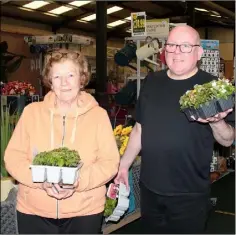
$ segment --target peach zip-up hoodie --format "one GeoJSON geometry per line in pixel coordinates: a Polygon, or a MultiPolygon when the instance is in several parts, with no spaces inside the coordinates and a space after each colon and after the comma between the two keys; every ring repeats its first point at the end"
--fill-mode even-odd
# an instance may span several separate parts
{"type": "Polygon", "coordinates": [[[55,93],[49,92],[45,97],[44,101],[32,103],[26,106],[16,127],[6,150],[4,159],[7,169],[11,176],[17,180],[19,184],[17,199],[17,210],[23,213],[41,216],[48,218],[67,218],[94,214],[102,212],[104,209],[106,189],[105,184],[111,180],[117,173],[120,158],[110,121],[106,111],[102,109],[91,95],[85,92],[81,92],[78,101],[78,108],[64,117],[59,112],[55,107],[55,93]],[[32,178],[31,171],[29,167],[32,162],[33,158],[35,152],[47,151],[62,146],[77,150],[80,155],[83,164],[79,174],[79,185],[75,193],[70,197],[61,201],[47,195],[46,191],[41,188],[41,184],[32,182],[32,178]]]}

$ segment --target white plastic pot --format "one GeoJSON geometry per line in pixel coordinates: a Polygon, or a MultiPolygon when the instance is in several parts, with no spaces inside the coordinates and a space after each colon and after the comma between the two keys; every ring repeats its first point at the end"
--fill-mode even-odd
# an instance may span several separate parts
{"type": "Polygon", "coordinates": [[[127,197],[120,195],[119,195],[118,199],[118,203],[116,207],[117,211],[118,210],[126,211],[129,207],[129,199],[127,197]]]}
{"type": "Polygon", "coordinates": [[[112,215],[108,217],[105,219],[105,222],[112,221],[116,222],[120,220],[120,216],[116,216],[112,215]]]}
{"type": "Polygon", "coordinates": [[[129,198],[130,191],[128,190],[126,190],[126,186],[124,184],[120,183],[118,193],[118,201],[117,205],[114,210],[112,214],[104,220],[106,221],[104,222],[113,221],[118,222],[116,221],[120,220],[121,216],[123,216],[125,212],[126,212],[129,207],[129,198]]]}
{"type": "Polygon", "coordinates": [[[62,183],[65,184],[74,184],[78,177],[78,168],[76,167],[77,168],[73,167],[64,167],[60,168],[62,169],[62,183]]]}
{"type": "Polygon", "coordinates": [[[32,174],[32,181],[36,183],[40,183],[45,181],[46,179],[46,170],[45,166],[30,165],[31,170],[32,174]]]}
{"type": "Polygon", "coordinates": [[[47,182],[50,183],[58,183],[60,182],[62,178],[61,167],[47,166],[46,166],[47,182]]]}
{"type": "Polygon", "coordinates": [[[124,215],[125,211],[121,210],[115,209],[112,214],[114,216],[120,216],[120,217],[124,215]]]}

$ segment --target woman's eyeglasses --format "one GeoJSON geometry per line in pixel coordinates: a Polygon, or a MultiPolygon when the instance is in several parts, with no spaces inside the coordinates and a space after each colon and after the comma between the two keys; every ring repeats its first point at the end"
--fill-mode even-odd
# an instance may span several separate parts
{"type": "Polygon", "coordinates": [[[50,58],[59,59],[64,58],[62,57],[68,58],[73,60],[78,58],[80,55],[79,53],[75,52],[69,52],[65,53],[59,52],[50,52],[46,54],[50,56],[50,58]]]}

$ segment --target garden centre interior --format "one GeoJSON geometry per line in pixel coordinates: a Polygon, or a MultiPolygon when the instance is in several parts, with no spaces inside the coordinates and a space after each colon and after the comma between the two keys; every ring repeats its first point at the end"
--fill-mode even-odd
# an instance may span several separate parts
{"type": "MultiPolygon", "coordinates": [[[[159,71],[167,68],[163,50],[169,31],[178,25],[185,24],[192,26],[199,32],[204,53],[198,67],[220,78],[226,79],[235,85],[235,1],[71,1],[17,1],[1,0],[1,42],[0,46],[1,58],[1,112],[11,104],[9,111],[9,117],[13,116],[17,110],[20,114],[29,103],[42,101],[48,90],[42,83],[42,72],[45,54],[49,50],[57,48],[67,48],[81,51],[88,58],[91,79],[85,90],[94,96],[100,105],[107,111],[114,129],[117,125],[132,126],[135,122],[135,105],[144,79],[150,71],[159,71]]],[[[210,174],[212,181],[211,199],[212,207],[209,215],[207,233],[226,234],[235,234],[235,145],[224,147],[216,143],[214,149],[210,174]]],[[[17,183],[8,174],[4,174],[4,152],[14,128],[3,126],[4,119],[1,117],[1,234],[13,234],[17,232],[15,212],[15,196],[17,189],[17,183]],[[12,130],[6,134],[7,129],[12,130]]],[[[139,175],[142,156],[136,159],[131,170],[131,179],[132,183],[129,208],[118,221],[104,221],[102,233],[139,233],[140,229],[139,184],[139,175]]]]}

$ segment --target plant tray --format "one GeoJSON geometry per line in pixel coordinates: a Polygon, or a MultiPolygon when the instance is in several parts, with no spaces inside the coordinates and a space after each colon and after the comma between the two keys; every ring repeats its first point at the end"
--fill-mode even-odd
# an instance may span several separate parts
{"type": "Polygon", "coordinates": [[[215,116],[218,112],[216,105],[216,101],[214,100],[213,100],[209,102],[200,106],[197,110],[196,108],[197,115],[198,113],[198,118],[206,119],[211,117],[215,116]]]}
{"type": "Polygon", "coordinates": [[[219,112],[216,105],[217,101],[215,100],[213,100],[209,102],[200,106],[200,107],[196,109],[192,108],[187,108],[182,110],[185,114],[189,121],[193,121],[195,120],[190,117],[192,116],[197,120],[199,118],[206,119],[210,117],[214,116],[219,112]]]}
{"type": "Polygon", "coordinates": [[[182,110],[186,116],[189,121],[193,121],[195,120],[191,117],[193,116],[196,120],[198,118],[198,114],[196,110],[192,108],[187,108],[182,110]]]}
{"type": "Polygon", "coordinates": [[[62,182],[63,184],[67,184],[71,185],[75,183],[75,182],[78,177],[79,169],[82,165],[83,164],[79,164],[78,167],[64,167],[48,166],[30,165],[31,170],[32,174],[32,181],[36,183],[41,183],[47,181],[45,182],[52,183],[58,183],[62,182]]]}
{"type": "Polygon", "coordinates": [[[223,112],[234,107],[235,103],[235,99],[234,95],[232,95],[227,98],[229,99],[220,99],[216,101],[217,110],[220,112],[223,112]]]}
{"type": "Polygon", "coordinates": [[[120,219],[125,213],[128,210],[129,206],[129,198],[130,191],[126,189],[126,186],[122,183],[119,184],[118,196],[118,200],[117,205],[113,211],[113,212],[109,217],[105,218],[105,222],[112,221],[116,222],[120,220],[120,219]]]}

